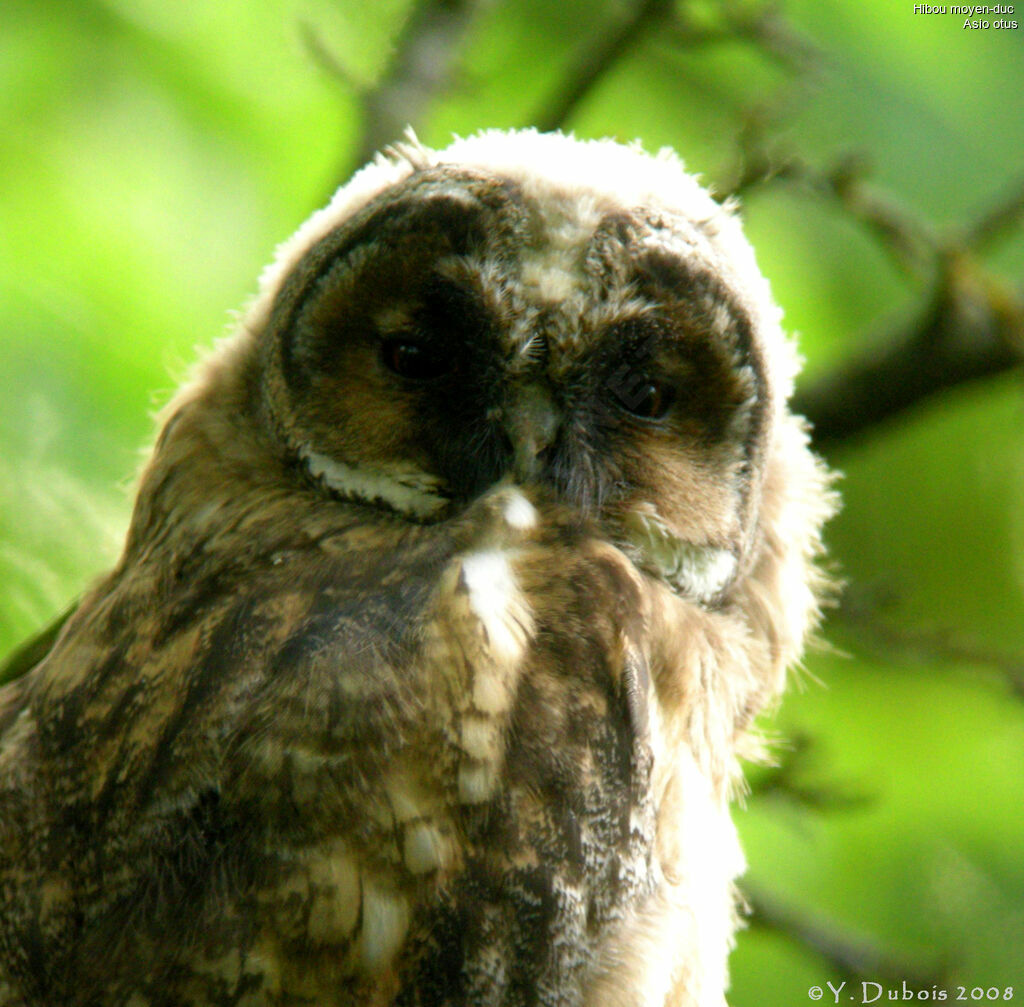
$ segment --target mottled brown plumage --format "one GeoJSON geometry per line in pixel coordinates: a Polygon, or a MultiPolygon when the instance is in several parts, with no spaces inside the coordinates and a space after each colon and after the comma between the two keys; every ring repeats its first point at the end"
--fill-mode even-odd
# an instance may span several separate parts
{"type": "Polygon", "coordinates": [[[734,921],[732,882],[743,866],[726,802],[754,715],[779,688],[816,615],[814,556],[830,502],[824,475],[785,404],[796,365],[765,284],[733,217],[714,203],[669,155],[529,133],[486,133],[436,153],[410,143],[366,169],[284,247],[241,327],[172,402],[142,482],[122,561],[87,596],[36,669],[0,690],[0,1005],[249,1005],[488,1005],[721,1007],[734,921]]]}

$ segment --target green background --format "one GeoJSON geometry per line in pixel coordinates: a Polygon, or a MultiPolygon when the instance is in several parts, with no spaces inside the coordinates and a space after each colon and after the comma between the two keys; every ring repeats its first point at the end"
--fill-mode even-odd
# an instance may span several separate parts
{"type": "MultiPolygon", "coordinates": [[[[202,349],[227,330],[273,250],[348,174],[361,131],[359,90],[381,77],[410,4],[360,1],[4,0],[0,22],[0,653],[45,623],[116,557],[129,514],[134,475],[153,432],[150,418],[202,349]],[[342,80],[311,54],[310,35],[346,70],[342,80]]],[[[868,946],[895,959],[886,967],[916,969],[945,989],[1014,986],[1024,1001],[1024,698],[1011,690],[1006,663],[1024,673],[1024,411],[1017,374],[965,385],[829,453],[843,473],[844,510],[827,531],[830,548],[866,623],[837,615],[768,729],[784,753],[811,736],[782,788],[760,769],[754,795],[737,813],[751,865],[751,890],[768,894],[819,941],[868,946]]],[[[854,152],[869,159],[873,181],[921,223],[953,236],[1024,175],[1024,30],[965,31],[956,15],[918,15],[905,0],[791,0],[780,8],[791,30],[818,50],[812,66],[800,75],[741,41],[683,49],[665,31],[644,38],[603,76],[566,124],[579,133],[674,146],[710,184],[728,177],[745,113],[760,104],[779,110],[779,141],[819,165],[854,152]]],[[[779,185],[757,188],[743,204],[748,231],[814,379],[907,323],[926,297],[926,282],[901,273],[882,245],[834,202],[779,185]]],[[[483,7],[466,38],[454,81],[417,128],[423,141],[443,145],[454,131],[531,124],[590,36],[623,14],[622,0],[497,0],[483,7]]],[[[780,1007],[808,1002],[808,987],[841,980],[837,966],[781,930],[756,926],[741,935],[732,966],[735,1007],[780,1007]]],[[[1024,272],[1024,227],[983,257],[982,268],[1020,287],[1024,272]]],[[[721,3],[687,5],[701,23],[716,24],[721,3]]]]}

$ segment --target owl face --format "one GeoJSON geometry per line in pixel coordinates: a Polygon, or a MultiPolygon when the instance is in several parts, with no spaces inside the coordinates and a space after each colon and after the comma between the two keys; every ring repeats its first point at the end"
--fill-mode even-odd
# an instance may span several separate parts
{"type": "MultiPolygon", "coordinates": [[[[676,191],[623,199],[622,186],[548,176],[529,163],[474,163],[473,157],[424,163],[421,150],[409,155],[404,176],[332,214],[272,295],[262,339],[263,409],[283,450],[329,493],[429,521],[453,516],[493,485],[509,479],[561,502],[682,592],[706,599],[723,596],[744,561],[756,522],[759,475],[775,391],[769,384],[764,357],[764,322],[742,281],[745,262],[723,237],[733,222],[676,167],[676,191]]],[[[615,146],[647,171],[652,159],[615,146]]],[[[538,141],[573,143],[562,137],[534,137],[538,141]]]]}

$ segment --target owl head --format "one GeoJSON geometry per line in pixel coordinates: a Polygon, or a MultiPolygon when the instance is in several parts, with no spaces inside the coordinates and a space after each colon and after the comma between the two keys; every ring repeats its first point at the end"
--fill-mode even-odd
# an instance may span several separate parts
{"type": "Polygon", "coordinates": [[[810,559],[829,506],[824,477],[787,405],[798,358],[732,208],[717,204],[667,149],[652,157],[636,147],[551,134],[489,131],[434,152],[409,139],[362,170],[281,249],[242,325],[241,346],[249,356],[260,422],[277,453],[326,495],[418,523],[448,521],[497,484],[510,481],[561,505],[680,595],[704,606],[745,606],[763,625],[780,667],[798,646],[815,605],[810,559]]]}

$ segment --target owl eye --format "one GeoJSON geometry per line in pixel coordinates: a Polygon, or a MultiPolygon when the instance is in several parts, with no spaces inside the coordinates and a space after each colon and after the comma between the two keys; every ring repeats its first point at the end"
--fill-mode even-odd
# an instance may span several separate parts
{"type": "Polygon", "coordinates": [[[613,385],[613,391],[620,407],[630,414],[639,418],[653,420],[661,419],[667,414],[674,402],[676,394],[675,389],[670,383],[645,376],[631,383],[617,387],[613,385]]]}
{"type": "Polygon", "coordinates": [[[404,336],[386,340],[381,347],[381,360],[384,366],[393,373],[408,380],[425,381],[436,378],[448,372],[452,364],[450,357],[446,353],[404,336]]]}

